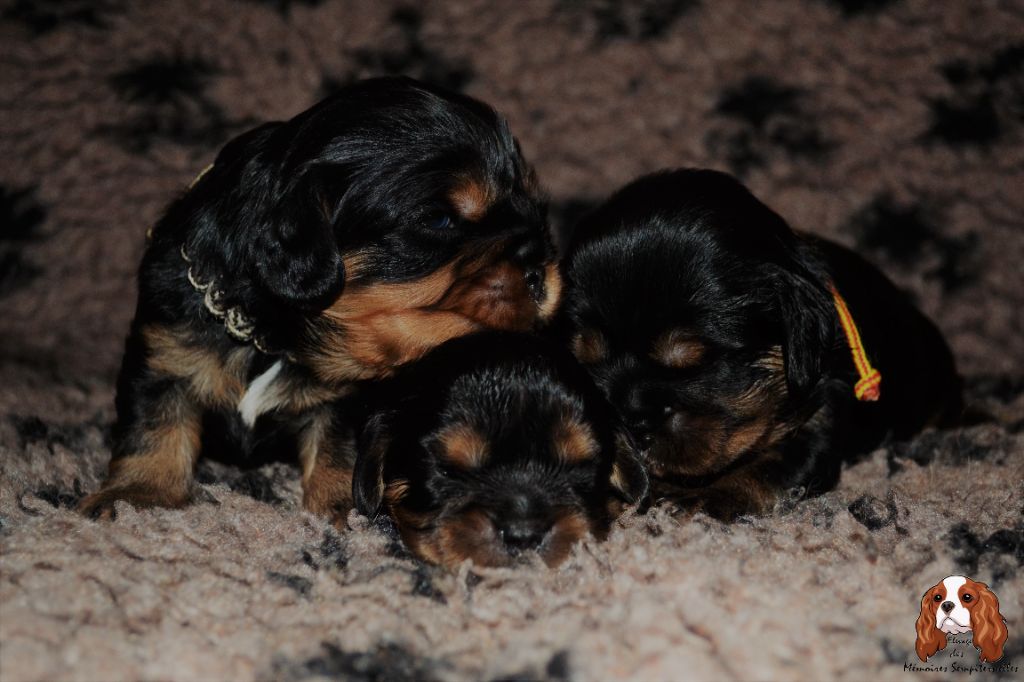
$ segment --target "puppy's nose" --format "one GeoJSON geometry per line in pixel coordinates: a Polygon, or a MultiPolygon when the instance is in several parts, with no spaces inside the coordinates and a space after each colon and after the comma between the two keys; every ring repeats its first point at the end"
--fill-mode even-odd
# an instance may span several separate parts
{"type": "Polygon", "coordinates": [[[535,301],[539,301],[543,298],[545,291],[544,283],[545,279],[544,263],[547,255],[544,243],[538,239],[530,237],[518,244],[512,251],[510,255],[512,261],[523,269],[524,282],[531,296],[535,301]]]}
{"type": "Polygon", "coordinates": [[[670,403],[638,388],[634,388],[628,391],[621,408],[626,420],[627,426],[641,448],[646,449],[653,445],[655,435],[666,421],[673,415],[673,409],[670,403]]]}
{"type": "Polygon", "coordinates": [[[628,427],[636,442],[640,448],[645,450],[650,448],[654,441],[654,432],[656,427],[648,419],[643,418],[629,421],[628,427]]]}
{"type": "Polygon", "coordinates": [[[550,528],[550,524],[535,519],[519,519],[503,525],[499,530],[502,540],[509,552],[514,554],[535,549],[541,545],[550,528]]]}
{"type": "Polygon", "coordinates": [[[947,615],[953,610],[955,606],[953,602],[949,601],[946,601],[941,604],[941,608],[947,615]]]}
{"type": "Polygon", "coordinates": [[[543,297],[545,292],[544,279],[544,268],[537,266],[529,266],[525,268],[524,276],[524,280],[532,298],[536,301],[540,301],[543,297]]]}

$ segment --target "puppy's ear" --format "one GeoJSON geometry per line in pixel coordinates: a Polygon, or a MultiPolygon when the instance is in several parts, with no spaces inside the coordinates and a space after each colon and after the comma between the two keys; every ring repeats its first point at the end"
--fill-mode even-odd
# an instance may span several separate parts
{"type": "Polygon", "coordinates": [[[307,310],[321,310],[341,294],[345,279],[345,272],[335,230],[337,208],[344,193],[344,183],[325,168],[313,165],[299,171],[299,177],[278,179],[278,184],[284,187],[279,196],[269,199],[266,216],[249,245],[249,256],[262,286],[274,297],[294,307],[307,310]]]}
{"type": "Polygon", "coordinates": [[[795,258],[789,266],[775,268],[773,275],[776,282],[776,293],[784,327],[784,362],[788,389],[791,396],[798,398],[805,396],[816,387],[825,369],[825,362],[833,346],[835,338],[835,312],[826,277],[812,263],[802,263],[800,258],[795,258]]]}
{"type": "Polygon", "coordinates": [[[376,517],[381,507],[384,490],[383,469],[389,442],[387,434],[388,420],[385,414],[376,414],[368,420],[357,441],[357,456],[353,476],[353,500],[358,511],[362,514],[371,518],[376,517]]]}
{"type": "Polygon", "coordinates": [[[645,500],[649,492],[649,481],[647,473],[638,455],[638,451],[634,446],[631,438],[624,429],[619,429],[615,437],[616,450],[610,481],[612,488],[619,492],[625,501],[630,504],[636,504],[645,500]]]}

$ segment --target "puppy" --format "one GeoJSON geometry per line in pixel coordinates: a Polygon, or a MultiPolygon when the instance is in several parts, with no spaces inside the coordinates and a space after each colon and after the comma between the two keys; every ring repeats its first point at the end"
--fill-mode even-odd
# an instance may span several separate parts
{"type": "Polygon", "coordinates": [[[381,377],[447,339],[482,329],[530,329],[551,315],[559,298],[559,278],[534,178],[504,120],[482,102],[399,77],[359,81],[289,121],[266,124],[231,141],[153,229],[139,272],[139,295],[118,384],[113,455],[106,484],[80,504],[84,513],[107,516],[118,499],[139,506],[177,507],[189,502],[195,461],[205,445],[230,443],[247,453],[274,432],[285,430],[301,459],[305,509],[343,519],[351,505],[352,452],[333,436],[332,403],[358,380],[381,377]]]}
{"type": "Polygon", "coordinates": [[[920,614],[916,624],[917,638],[915,646],[919,658],[923,662],[947,645],[947,634],[962,634],[971,631],[973,644],[980,652],[979,657],[982,662],[995,662],[1002,658],[1004,645],[1009,635],[1005,621],[1000,612],[998,599],[986,584],[974,581],[964,576],[949,576],[923,594],[920,614]]]}
{"type": "Polygon", "coordinates": [[[643,446],[655,489],[722,519],[770,510],[780,490],[798,487],[813,495],[835,486],[843,460],[874,447],[888,434],[905,439],[929,424],[944,424],[960,410],[960,383],[950,351],[938,331],[881,272],[844,247],[795,232],[731,176],[707,170],[677,170],[644,177],[625,187],[583,221],[572,239],[564,265],[567,294],[559,329],[579,360],[587,366],[643,446]]]}
{"type": "Polygon", "coordinates": [[[579,365],[565,349],[525,334],[491,332],[449,341],[377,389],[372,414],[361,437],[353,490],[358,510],[371,517],[383,510],[392,518],[408,548],[421,559],[451,568],[468,559],[483,566],[505,566],[533,550],[551,567],[565,560],[573,544],[589,532],[602,540],[623,502],[636,502],[646,495],[647,477],[611,407],[579,365]]]}

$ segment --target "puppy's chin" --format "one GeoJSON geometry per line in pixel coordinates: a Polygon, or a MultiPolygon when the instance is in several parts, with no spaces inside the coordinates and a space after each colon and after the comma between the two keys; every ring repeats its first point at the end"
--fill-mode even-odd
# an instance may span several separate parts
{"type": "Polygon", "coordinates": [[[531,556],[537,555],[551,568],[557,567],[570,555],[573,546],[589,533],[603,538],[608,530],[591,523],[584,511],[573,509],[561,513],[538,549],[520,553],[508,551],[489,517],[481,510],[469,510],[441,520],[428,530],[418,523],[408,523],[409,516],[400,512],[394,514],[402,539],[415,555],[424,560],[453,570],[469,558],[476,566],[491,567],[506,567],[529,561],[531,556]]]}

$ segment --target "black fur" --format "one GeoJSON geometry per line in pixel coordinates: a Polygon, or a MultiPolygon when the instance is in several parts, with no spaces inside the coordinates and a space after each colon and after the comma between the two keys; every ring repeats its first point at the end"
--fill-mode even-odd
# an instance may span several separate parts
{"type": "Polygon", "coordinates": [[[374,390],[371,400],[373,414],[361,438],[354,480],[356,507],[364,514],[390,513],[412,552],[428,560],[452,566],[467,557],[486,565],[502,564],[523,549],[538,549],[549,564],[563,560],[571,544],[557,538],[556,521],[568,511],[583,515],[592,533],[602,538],[621,502],[637,502],[647,495],[647,478],[610,405],[572,356],[561,347],[531,335],[502,332],[488,332],[449,341],[374,390]],[[480,436],[484,451],[483,462],[473,466],[446,458],[443,434],[452,427],[467,427],[480,436]],[[594,452],[578,460],[567,461],[557,454],[555,442],[560,425],[568,422],[580,424],[593,436],[594,452]],[[457,548],[446,544],[443,526],[476,512],[486,519],[482,527],[456,530],[457,548]],[[388,493],[397,486],[405,491],[396,498],[388,493]]]}
{"type": "Polygon", "coordinates": [[[581,344],[579,334],[597,334],[604,355],[589,359],[589,369],[635,431],[635,436],[649,445],[648,461],[663,490],[686,490],[685,497],[724,519],[769,508],[775,491],[798,486],[813,494],[834,486],[843,461],[880,443],[886,435],[904,438],[956,415],[960,405],[960,383],[950,351],[936,328],[873,266],[839,245],[798,234],[729,175],[706,170],[680,170],[649,175],[628,185],[585,219],[575,233],[564,266],[566,300],[558,330],[571,343],[581,344]],[[871,361],[883,376],[879,402],[858,402],[852,389],[857,377],[829,289],[833,283],[848,303],[871,361]],[[671,328],[698,342],[702,355],[690,366],[675,369],[651,359],[655,342],[671,328]],[[773,348],[781,349],[785,380],[774,380],[771,368],[773,348]],[[692,440],[708,439],[697,458],[692,440]],[[747,436],[728,439],[747,427],[747,436]]]}

